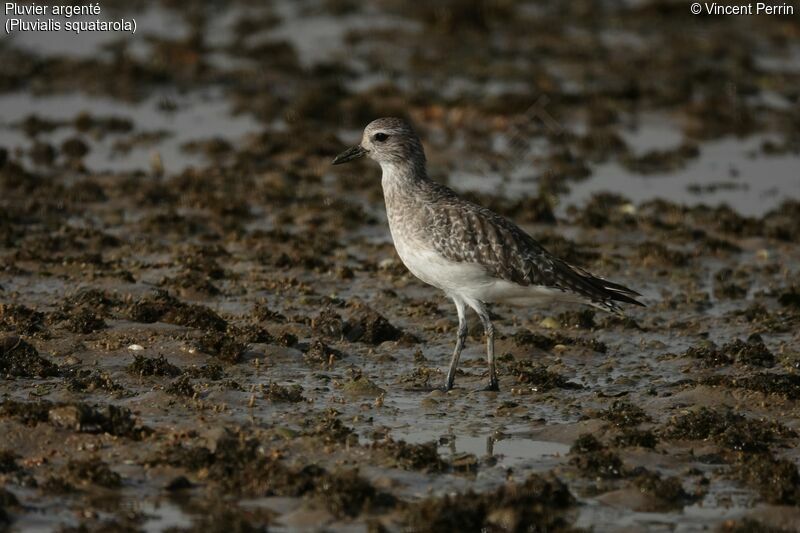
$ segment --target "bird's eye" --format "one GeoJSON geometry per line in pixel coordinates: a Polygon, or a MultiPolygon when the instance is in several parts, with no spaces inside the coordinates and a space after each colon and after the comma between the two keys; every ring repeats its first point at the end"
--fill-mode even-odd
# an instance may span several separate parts
{"type": "Polygon", "coordinates": [[[373,140],[380,142],[383,142],[387,140],[388,136],[387,134],[380,132],[382,133],[377,133],[373,136],[373,140]]]}

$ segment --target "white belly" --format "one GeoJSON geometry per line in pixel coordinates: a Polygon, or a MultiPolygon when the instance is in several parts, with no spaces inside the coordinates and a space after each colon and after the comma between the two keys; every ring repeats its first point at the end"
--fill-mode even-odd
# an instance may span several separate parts
{"type": "Polygon", "coordinates": [[[487,276],[483,268],[475,264],[457,263],[448,260],[436,251],[419,247],[400,239],[395,241],[395,246],[399,256],[411,273],[424,282],[448,292],[460,291],[469,287],[476,287],[490,283],[491,278],[487,276]]]}
{"type": "Polygon", "coordinates": [[[434,250],[425,248],[401,238],[395,240],[395,246],[399,256],[409,271],[422,281],[440,289],[449,295],[480,301],[485,303],[500,302],[521,305],[529,305],[556,300],[560,301],[581,302],[585,300],[573,294],[545,286],[524,286],[494,277],[490,276],[483,266],[473,263],[459,263],[448,260],[434,250]]]}

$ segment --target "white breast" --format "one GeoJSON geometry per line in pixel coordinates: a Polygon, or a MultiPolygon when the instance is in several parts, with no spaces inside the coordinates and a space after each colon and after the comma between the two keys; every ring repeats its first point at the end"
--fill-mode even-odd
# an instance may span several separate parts
{"type": "Polygon", "coordinates": [[[577,295],[546,286],[524,286],[490,276],[481,265],[473,263],[459,263],[448,260],[434,250],[426,248],[419,243],[404,237],[402,233],[397,234],[393,229],[392,233],[398,254],[409,271],[422,281],[438,288],[451,296],[459,296],[468,300],[477,300],[485,303],[500,302],[516,305],[533,305],[555,301],[586,303],[584,299],[577,295]]]}
{"type": "Polygon", "coordinates": [[[393,231],[395,246],[399,256],[410,272],[424,282],[439,288],[449,293],[457,293],[469,288],[476,288],[491,283],[492,279],[486,273],[484,268],[477,264],[459,263],[448,260],[434,250],[428,249],[417,242],[404,238],[393,231]]]}

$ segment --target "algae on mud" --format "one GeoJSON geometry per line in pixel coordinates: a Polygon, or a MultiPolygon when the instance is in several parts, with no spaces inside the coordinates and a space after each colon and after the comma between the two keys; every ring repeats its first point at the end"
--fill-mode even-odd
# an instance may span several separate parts
{"type": "Polygon", "coordinates": [[[425,5],[312,1],[142,6],[113,0],[107,7],[148,22],[148,39],[68,45],[30,34],[0,48],[0,336],[0,529],[39,526],[67,530],[150,530],[169,522],[176,528],[433,530],[438,527],[514,531],[531,524],[550,530],[668,527],[673,529],[780,530],[779,515],[796,511],[800,382],[798,283],[800,203],[796,51],[789,45],[800,30],[795,17],[692,17],[683,4],[656,1],[627,6],[604,2],[552,6],[479,0],[425,5]],[[556,256],[642,288],[649,307],[622,319],[571,307],[495,308],[500,379],[511,387],[495,396],[472,392],[487,371],[478,349],[482,332],[472,330],[456,391],[437,392],[455,324],[443,300],[410,277],[396,258],[386,229],[379,174],[373,168],[330,169],[329,159],[364,123],[389,113],[410,117],[424,136],[432,176],[525,226],[556,256]]]}

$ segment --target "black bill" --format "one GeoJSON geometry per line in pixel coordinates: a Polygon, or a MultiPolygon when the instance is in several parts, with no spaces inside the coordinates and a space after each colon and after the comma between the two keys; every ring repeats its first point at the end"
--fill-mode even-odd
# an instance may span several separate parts
{"type": "Polygon", "coordinates": [[[342,164],[362,157],[366,155],[367,151],[360,146],[355,146],[348,149],[341,153],[333,160],[332,164],[335,165],[342,164]]]}

